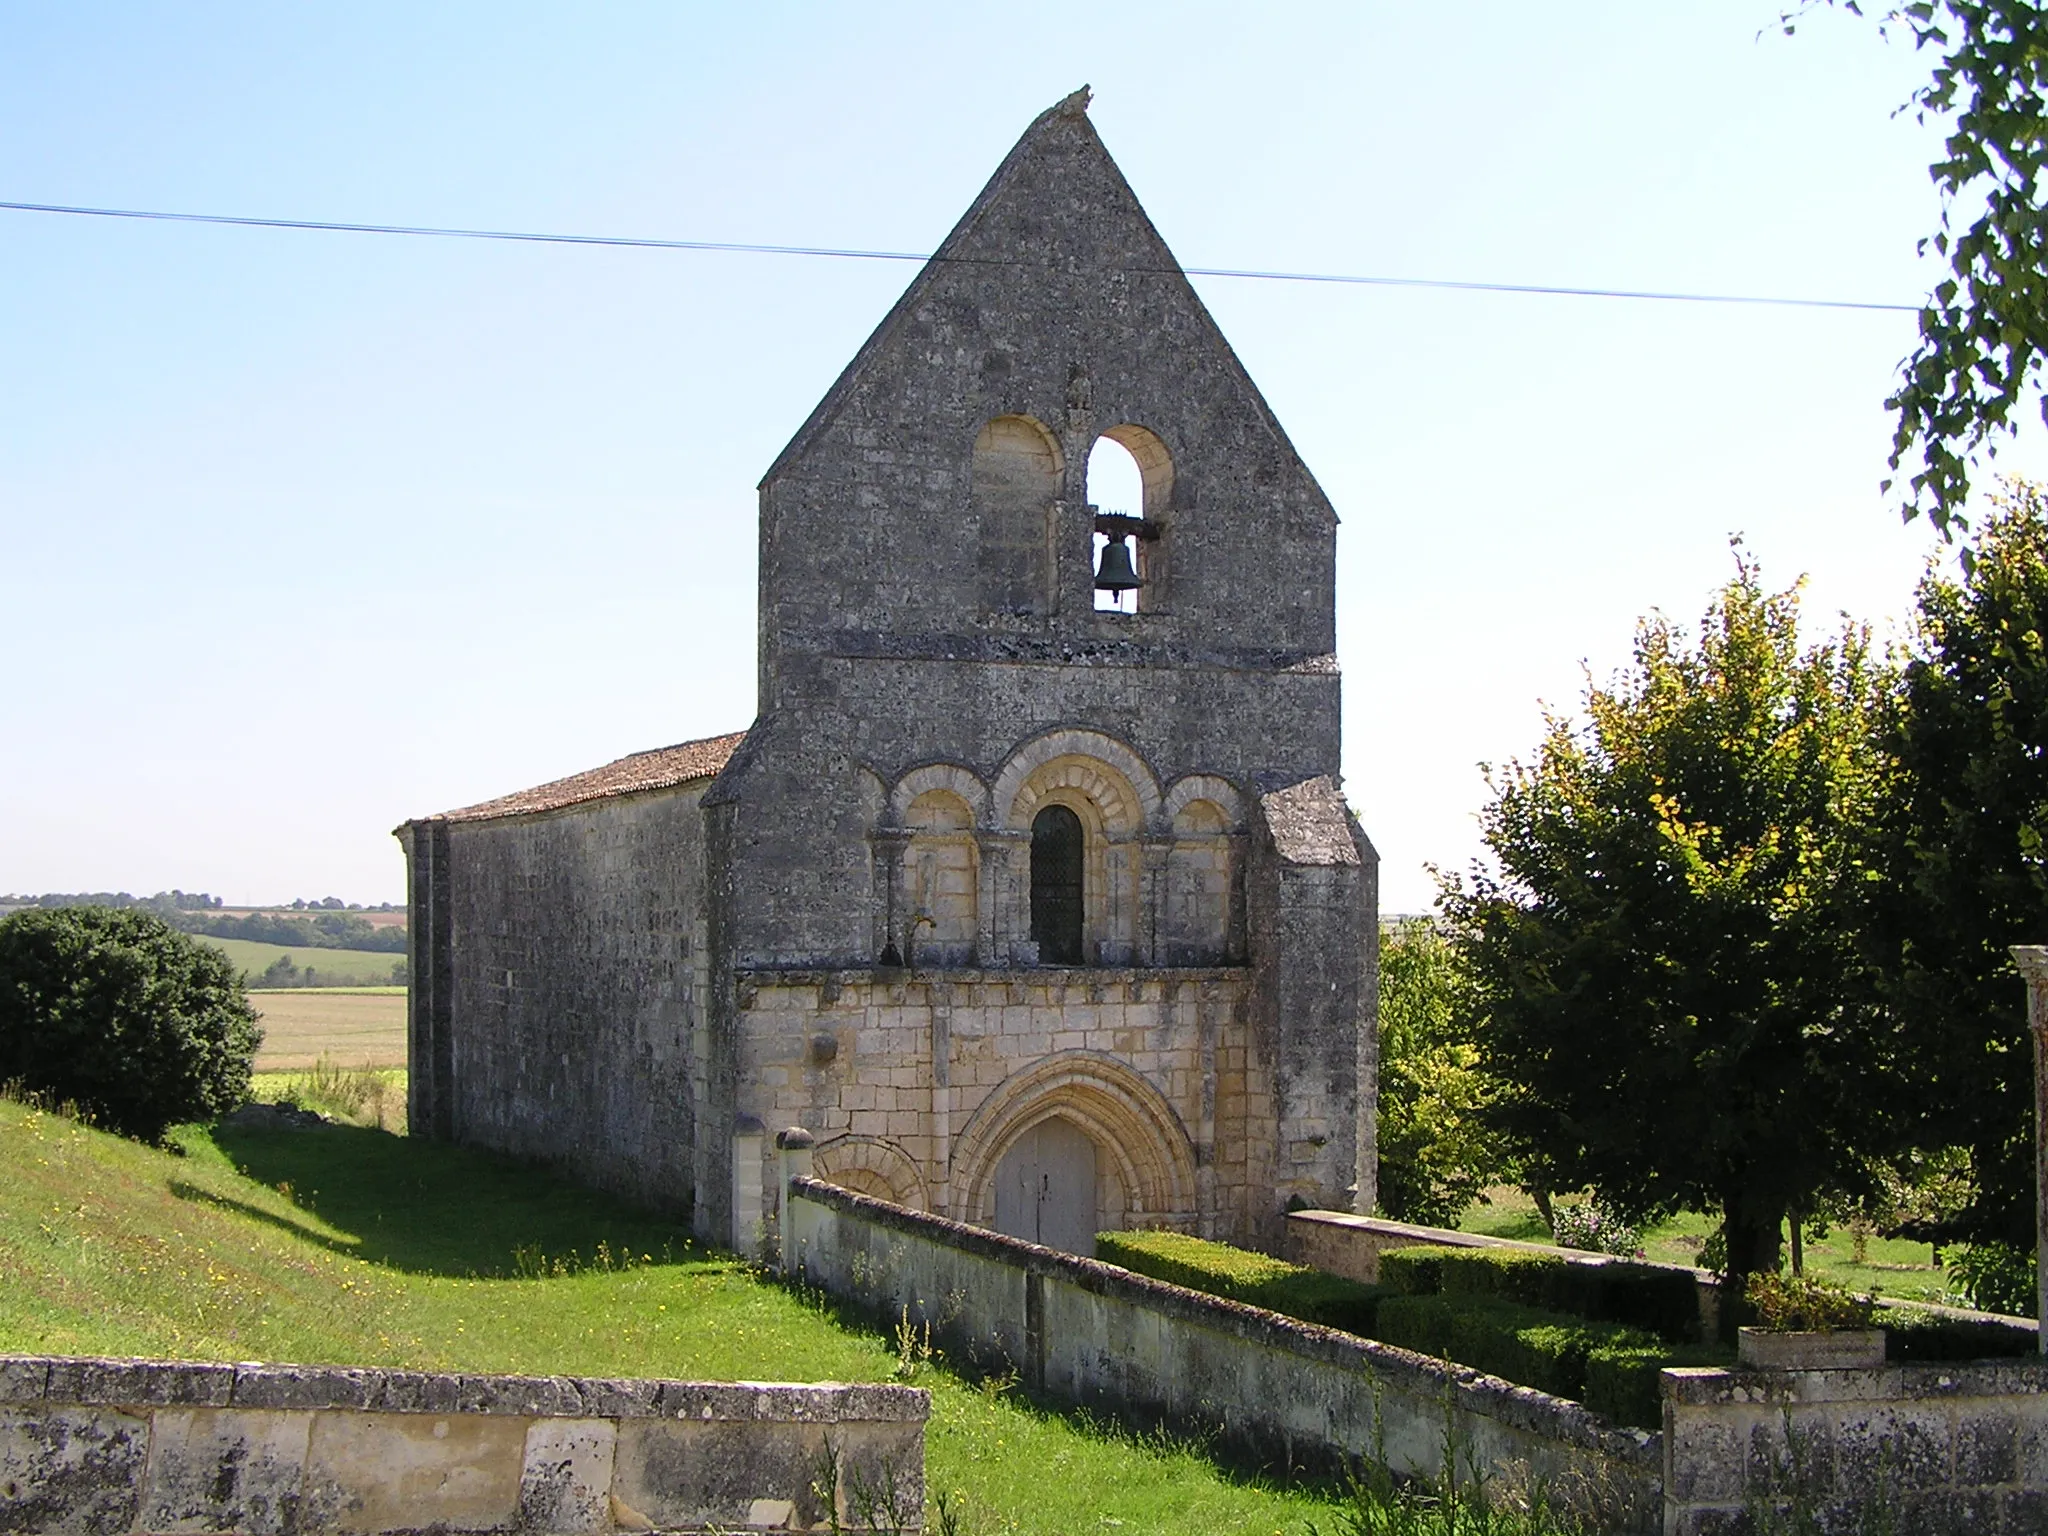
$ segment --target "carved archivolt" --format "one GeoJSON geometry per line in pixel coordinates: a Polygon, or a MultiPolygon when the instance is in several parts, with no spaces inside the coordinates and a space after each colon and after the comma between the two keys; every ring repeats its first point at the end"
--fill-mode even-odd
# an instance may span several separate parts
{"type": "Polygon", "coordinates": [[[1175,781],[1165,796],[1162,817],[1167,826],[1179,827],[1182,813],[1199,802],[1209,802],[1223,815],[1226,824],[1220,830],[1235,832],[1243,830],[1243,804],[1237,790],[1228,780],[1210,774],[1189,774],[1175,781]]]}
{"type": "Polygon", "coordinates": [[[971,769],[954,763],[932,763],[913,769],[897,782],[889,797],[890,809],[898,825],[911,824],[911,807],[921,797],[936,791],[944,791],[959,799],[968,809],[976,826],[989,825],[989,790],[971,769]]]}
{"type": "Polygon", "coordinates": [[[1063,729],[1035,738],[1015,751],[991,787],[992,814],[995,825],[1018,831],[1028,830],[1033,815],[1050,799],[1084,798],[1094,805],[1096,823],[1109,833],[1136,833],[1154,824],[1163,801],[1156,778],[1141,757],[1127,745],[1103,733],[1082,729],[1063,729]]]}
{"type": "Polygon", "coordinates": [[[952,1179],[961,1220],[991,1226],[995,1215],[995,1170],[1016,1138],[1047,1119],[1064,1118],[1088,1134],[1122,1186],[1121,1209],[1111,1214],[1126,1222],[1171,1222],[1192,1216],[1196,1202],[1194,1149],[1182,1123],[1160,1091],[1125,1062],[1098,1052],[1073,1051],[1054,1054],[1013,1075],[991,1093],[962,1129],[955,1144],[952,1179]]]}
{"type": "Polygon", "coordinates": [[[819,1178],[851,1190],[919,1210],[930,1210],[926,1183],[915,1162],[896,1145],[881,1138],[847,1135],[820,1143],[814,1155],[814,1170],[819,1178]]]}

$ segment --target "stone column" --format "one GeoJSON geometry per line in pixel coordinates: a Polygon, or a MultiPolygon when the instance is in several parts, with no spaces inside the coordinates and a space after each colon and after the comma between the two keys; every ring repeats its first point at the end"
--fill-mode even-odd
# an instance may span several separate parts
{"type": "Polygon", "coordinates": [[[1171,919],[1167,910],[1169,899],[1169,865],[1175,841],[1170,837],[1146,836],[1141,839],[1141,883],[1136,962],[1141,966],[1156,967],[1164,964],[1162,933],[1172,934],[1171,919]]]}
{"type": "Polygon", "coordinates": [[[798,1273],[800,1257],[790,1206],[789,1187],[792,1179],[813,1177],[815,1139],[810,1131],[801,1127],[789,1127],[777,1133],[776,1144],[778,1151],[778,1206],[781,1267],[785,1276],[798,1273]]]}
{"type": "Polygon", "coordinates": [[[2015,946],[2010,950],[2028,986],[2028,1014],[2034,1049],[2036,1104],[2037,1196],[2037,1270],[2038,1274],[2037,1315],[2041,1322],[2040,1343],[2043,1353],[2048,1355],[2048,946],[2015,946]]]}

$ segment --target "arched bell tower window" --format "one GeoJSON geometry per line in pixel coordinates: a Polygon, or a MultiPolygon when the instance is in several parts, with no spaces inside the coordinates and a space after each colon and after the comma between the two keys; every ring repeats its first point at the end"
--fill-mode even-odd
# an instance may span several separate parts
{"type": "Polygon", "coordinates": [[[1051,804],[1039,811],[1032,821],[1030,868],[1030,902],[1031,936],[1037,946],[1041,963],[1072,965],[1082,964],[1084,832],[1080,817],[1066,805],[1051,804]]]}
{"type": "Polygon", "coordinates": [[[1088,459],[1086,495],[1092,519],[1091,567],[1096,611],[1134,614],[1155,604],[1164,568],[1161,543],[1162,520],[1172,494],[1173,468],[1163,442],[1147,429],[1126,423],[1111,428],[1095,441],[1088,459]]]}
{"type": "Polygon", "coordinates": [[[1142,518],[1143,482],[1138,463],[1128,449],[1107,435],[1096,440],[1088,459],[1086,494],[1094,519],[1091,568],[1095,573],[1095,607],[1098,611],[1136,613],[1142,580],[1136,539],[1120,531],[1117,520],[1142,518]]]}

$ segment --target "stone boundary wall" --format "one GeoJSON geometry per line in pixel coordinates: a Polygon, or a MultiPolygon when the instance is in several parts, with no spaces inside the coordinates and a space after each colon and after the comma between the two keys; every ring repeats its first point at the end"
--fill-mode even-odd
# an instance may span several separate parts
{"type": "Polygon", "coordinates": [[[2048,1529],[2048,1361],[2003,1361],[1899,1366],[1870,1370],[1744,1372],[1703,1369],[1668,1370],[1665,1374],[1665,1536],[1706,1536],[1775,1530],[1884,1531],[1917,1536],[2037,1536],[2048,1529]]]}
{"type": "Polygon", "coordinates": [[[1455,1447],[1460,1477],[1477,1468],[1509,1484],[1538,1479],[1558,1497],[1607,1515],[1618,1532],[1655,1532],[1662,1503],[1660,1436],[1612,1425],[1580,1406],[1466,1368],[847,1191],[799,1173],[788,1180],[782,1236],[785,1269],[862,1308],[931,1325],[934,1340],[971,1367],[1017,1369],[1029,1388],[1069,1402],[1221,1433],[1226,1442],[1271,1464],[1316,1467],[1347,1458],[1379,1458],[1400,1474],[1434,1479],[1441,1473],[1447,1443],[1455,1447]]]}
{"type": "Polygon", "coordinates": [[[229,1530],[251,1536],[324,1536],[328,1533],[573,1533],[821,1530],[828,1514],[813,1486],[836,1455],[842,1514],[870,1494],[892,1501],[903,1532],[922,1530],[927,1392],[891,1385],[720,1383],[438,1374],[397,1370],[0,1355],[0,1532],[78,1532],[101,1536],[229,1530]]]}

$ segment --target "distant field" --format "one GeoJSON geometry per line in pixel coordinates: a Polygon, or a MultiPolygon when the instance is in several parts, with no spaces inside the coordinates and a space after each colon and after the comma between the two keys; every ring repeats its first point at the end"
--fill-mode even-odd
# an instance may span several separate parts
{"type": "Polygon", "coordinates": [[[203,942],[225,951],[254,980],[280,956],[290,955],[297,967],[314,969],[321,978],[335,985],[369,985],[389,983],[394,964],[406,958],[401,954],[381,952],[275,945],[245,940],[196,935],[203,942]]]}
{"type": "Polygon", "coordinates": [[[402,991],[337,992],[313,989],[252,992],[251,999],[259,1012],[266,1037],[255,1061],[258,1071],[289,1071],[310,1069],[324,1056],[337,1065],[347,1067],[403,1067],[406,1063],[406,994],[402,991]]]}

